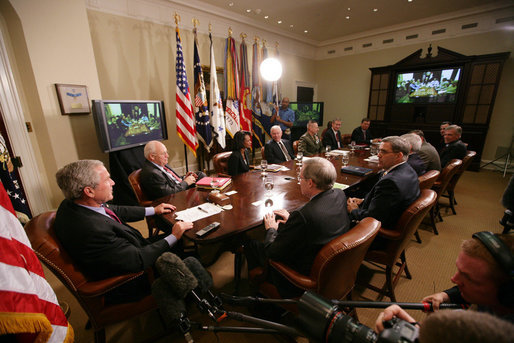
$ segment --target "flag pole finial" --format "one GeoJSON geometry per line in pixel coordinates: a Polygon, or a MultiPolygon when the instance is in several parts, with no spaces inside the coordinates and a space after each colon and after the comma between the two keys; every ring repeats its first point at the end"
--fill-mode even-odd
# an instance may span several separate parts
{"type": "Polygon", "coordinates": [[[232,35],[232,29],[230,26],[228,29],[228,36],[231,37],[232,35]]]}
{"type": "Polygon", "coordinates": [[[174,16],[174,20],[177,27],[180,22],[180,15],[175,12],[173,18],[174,16]]]}
{"type": "Polygon", "coordinates": [[[213,32],[212,31],[212,25],[209,21],[208,30],[209,28],[209,33],[213,32]]]}
{"type": "Polygon", "coordinates": [[[266,47],[266,41],[264,38],[262,41],[263,47],[266,47]]]}
{"type": "Polygon", "coordinates": [[[275,43],[275,47],[277,50],[279,46],[279,42],[277,40],[275,43]]]}
{"type": "Polygon", "coordinates": [[[243,42],[247,36],[247,34],[245,33],[241,33],[240,36],[242,40],[243,42]]]}
{"type": "Polygon", "coordinates": [[[258,42],[260,39],[258,36],[254,36],[254,42],[257,43],[258,43],[258,42]]]}
{"type": "Polygon", "coordinates": [[[192,22],[194,29],[196,29],[200,22],[199,21],[197,18],[194,18],[193,17],[192,22]]]}

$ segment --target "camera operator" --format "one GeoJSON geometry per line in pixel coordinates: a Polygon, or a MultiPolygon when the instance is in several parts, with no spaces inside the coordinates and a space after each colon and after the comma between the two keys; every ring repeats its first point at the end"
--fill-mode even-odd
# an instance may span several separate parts
{"type": "MultiPolygon", "coordinates": [[[[451,343],[455,342],[478,343],[509,343],[514,335],[514,325],[507,321],[497,318],[490,314],[472,311],[453,310],[444,310],[428,316],[420,326],[418,341],[421,343],[451,343]]],[[[384,329],[384,321],[392,320],[394,318],[398,318],[412,323],[413,319],[407,312],[397,305],[392,305],[387,308],[379,315],[375,324],[375,331],[380,334],[384,329]]]]}
{"type": "Polygon", "coordinates": [[[461,246],[461,250],[456,261],[457,271],[450,280],[457,285],[445,291],[427,296],[422,301],[432,303],[436,311],[441,303],[472,304],[478,311],[490,313],[500,318],[514,322],[514,260],[513,256],[514,244],[514,235],[495,235],[486,231],[473,234],[473,238],[464,241],[461,246]]]}

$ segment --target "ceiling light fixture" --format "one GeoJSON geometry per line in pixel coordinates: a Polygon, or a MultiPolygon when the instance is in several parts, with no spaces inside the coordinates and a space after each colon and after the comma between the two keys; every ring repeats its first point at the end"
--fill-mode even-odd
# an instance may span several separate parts
{"type": "Polygon", "coordinates": [[[349,11],[351,11],[351,8],[349,7],[346,9],[349,11]]]}
{"type": "Polygon", "coordinates": [[[267,15],[265,15],[264,18],[267,19],[270,17],[267,15]]]}
{"type": "Polygon", "coordinates": [[[350,16],[346,16],[347,21],[349,18],[350,20],[350,16]]]}
{"type": "Polygon", "coordinates": [[[227,5],[230,7],[231,7],[235,4],[232,2],[231,2],[227,5]]]}
{"type": "Polygon", "coordinates": [[[277,22],[278,24],[282,24],[282,20],[278,20],[277,22]]]}
{"type": "Polygon", "coordinates": [[[292,28],[295,26],[291,24],[289,27],[292,28]]]}
{"type": "Polygon", "coordinates": [[[250,9],[246,9],[246,12],[249,13],[253,10],[250,9]]]}
{"type": "Polygon", "coordinates": [[[308,33],[308,30],[304,30],[304,33],[308,33]]]}
{"type": "Polygon", "coordinates": [[[378,12],[378,8],[374,8],[373,10],[374,12],[378,12]]]}

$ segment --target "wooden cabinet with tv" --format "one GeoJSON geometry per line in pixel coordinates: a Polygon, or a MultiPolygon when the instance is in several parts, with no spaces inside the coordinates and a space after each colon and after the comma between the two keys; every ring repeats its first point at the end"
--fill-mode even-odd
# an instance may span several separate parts
{"type": "Polygon", "coordinates": [[[420,129],[424,131],[426,139],[435,146],[440,142],[439,126],[441,122],[448,121],[462,127],[463,133],[462,140],[468,144],[468,149],[478,151],[470,169],[478,170],[493,107],[504,62],[509,56],[511,52],[483,55],[466,56],[438,46],[437,56],[432,56],[432,48],[429,47],[426,56],[422,57],[422,48],[393,65],[369,69],[372,73],[369,98],[368,115],[372,121],[375,135],[385,136],[402,134],[414,129],[420,129]]]}

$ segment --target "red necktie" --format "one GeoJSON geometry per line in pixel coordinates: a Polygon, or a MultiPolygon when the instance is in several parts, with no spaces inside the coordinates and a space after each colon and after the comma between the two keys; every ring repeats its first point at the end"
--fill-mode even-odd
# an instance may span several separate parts
{"type": "Polygon", "coordinates": [[[120,223],[122,223],[120,219],[118,217],[113,211],[108,208],[104,206],[104,209],[107,214],[113,219],[120,223]]]}
{"type": "Polygon", "coordinates": [[[170,174],[180,183],[182,181],[172,170],[165,166],[162,167],[170,174]]]}

